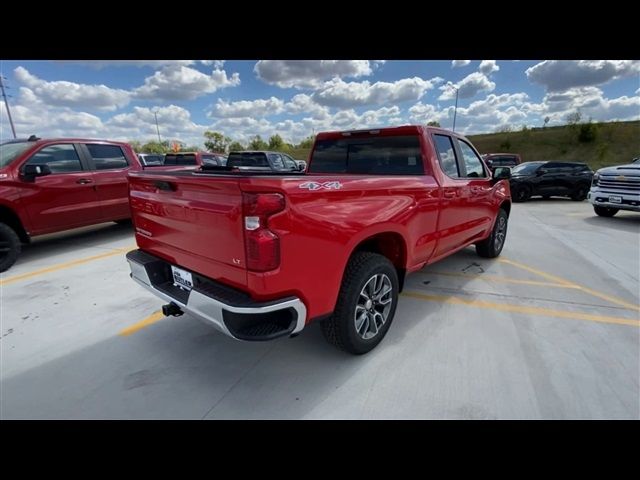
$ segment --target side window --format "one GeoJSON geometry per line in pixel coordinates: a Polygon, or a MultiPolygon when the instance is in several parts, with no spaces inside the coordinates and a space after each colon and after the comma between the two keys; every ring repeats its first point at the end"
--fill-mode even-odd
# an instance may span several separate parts
{"type": "Polygon", "coordinates": [[[46,147],[36,153],[28,160],[27,164],[36,165],[41,165],[45,164],[49,166],[53,174],[60,173],[65,173],[78,172],[83,170],[79,157],[73,144],[59,144],[46,147]]]}
{"type": "Polygon", "coordinates": [[[443,135],[434,134],[433,137],[437,152],[440,165],[447,176],[454,178],[459,178],[460,176],[458,169],[457,161],[451,137],[443,135]]]}
{"type": "Polygon", "coordinates": [[[269,157],[272,163],[274,168],[279,169],[284,169],[284,163],[281,156],[278,154],[269,154],[269,157]]]}
{"type": "Polygon", "coordinates": [[[466,177],[471,178],[481,178],[485,177],[485,173],[484,168],[480,159],[474,151],[466,142],[459,140],[458,142],[464,161],[466,172],[466,177]]]}
{"type": "Polygon", "coordinates": [[[119,146],[113,145],[87,144],[87,147],[94,161],[95,167],[96,170],[119,169],[128,167],[127,159],[119,146]]]}
{"type": "Polygon", "coordinates": [[[287,168],[290,169],[297,169],[297,166],[293,159],[287,155],[282,155],[282,158],[283,156],[287,168]]]}

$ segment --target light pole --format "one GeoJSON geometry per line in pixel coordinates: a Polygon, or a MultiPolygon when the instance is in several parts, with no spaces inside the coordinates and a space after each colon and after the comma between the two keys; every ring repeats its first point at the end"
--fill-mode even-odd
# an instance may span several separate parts
{"type": "Polygon", "coordinates": [[[13,138],[16,139],[16,134],[14,124],[12,118],[8,101],[5,91],[5,87],[3,82],[3,78],[1,74],[0,75],[0,90],[1,90],[8,116],[11,128],[13,134],[13,138]]]}
{"type": "Polygon", "coordinates": [[[158,140],[159,144],[162,144],[161,139],[159,131],[158,121],[157,116],[157,110],[154,110],[155,121],[156,125],[158,140]]]}
{"type": "Polygon", "coordinates": [[[452,131],[456,132],[455,131],[456,119],[457,114],[458,96],[459,89],[452,84],[450,82],[449,86],[454,89],[455,89],[456,93],[455,104],[454,113],[453,126],[452,131]]]}

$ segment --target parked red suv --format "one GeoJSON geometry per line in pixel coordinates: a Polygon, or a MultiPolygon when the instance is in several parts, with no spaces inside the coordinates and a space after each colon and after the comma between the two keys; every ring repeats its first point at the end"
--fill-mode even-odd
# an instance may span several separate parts
{"type": "Polygon", "coordinates": [[[136,155],[128,144],[108,141],[72,138],[40,139],[33,136],[27,139],[9,141],[0,145],[0,272],[6,271],[14,264],[21,250],[21,243],[28,243],[31,237],[109,221],[124,221],[130,218],[127,173],[142,168],[136,155]]]}

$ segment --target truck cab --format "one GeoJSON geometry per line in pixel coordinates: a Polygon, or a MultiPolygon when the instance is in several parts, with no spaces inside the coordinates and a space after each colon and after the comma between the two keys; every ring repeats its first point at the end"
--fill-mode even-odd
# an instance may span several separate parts
{"type": "Polygon", "coordinates": [[[0,271],[5,271],[11,267],[20,254],[21,244],[29,242],[31,237],[109,221],[124,221],[130,218],[127,173],[141,170],[139,159],[131,147],[125,143],[95,139],[65,138],[41,139],[33,136],[27,139],[14,140],[0,144],[0,271]]]}

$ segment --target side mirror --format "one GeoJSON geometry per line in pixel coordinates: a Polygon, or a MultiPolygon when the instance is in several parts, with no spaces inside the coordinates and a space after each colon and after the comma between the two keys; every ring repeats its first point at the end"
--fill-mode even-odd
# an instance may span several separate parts
{"type": "Polygon", "coordinates": [[[511,168],[509,167],[496,167],[494,171],[493,172],[493,178],[494,182],[497,182],[501,180],[507,180],[511,179],[511,168]]]}
{"type": "Polygon", "coordinates": [[[536,171],[536,175],[539,176],[543,175],[547,173],[547,170],[545,169],[539,169],[536,171]]]}
{"type": "Polygon", "coordinates": [[[52,173],[50,166],[46,164],[28,164],[24,166],[22,173],[23,176],[28,179],[34,179],[38,177],[49,175],[52,173]]]}

